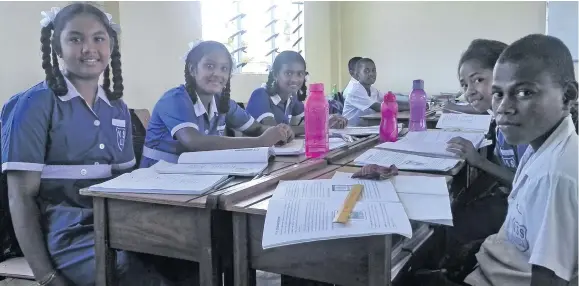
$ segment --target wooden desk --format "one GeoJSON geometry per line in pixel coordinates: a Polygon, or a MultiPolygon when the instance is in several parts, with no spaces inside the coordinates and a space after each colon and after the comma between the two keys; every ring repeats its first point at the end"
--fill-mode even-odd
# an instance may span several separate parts
{"type": "MultiPolygon", "coordinates": [[[[381,113],[377,112],[372,114],[360,116],[359,126],[374,126],[380,124],[381,117],[381,113]]],[[[435,128],[439,118],[440,117],[435,114],[431,115],[426,118],[427,128],[435,128]]],[[[400,111],[398,114],[398,123],[403,123],[408,125],[410,115],[409,111],[400,111]]]]}
{"type": "MultiPolygon", "coordinates": [[[[219,250],[213,238],[214,234],[211,226],[216,223],[212,215],[217,206],[216,196],[224,189],[214,191],[205,195],[173,195],[151,194],[114,193],[93,192],[83,189],[80,194],[93,197],[94,224],[95,233],[96,277],[96,286],[115,285],[115,253],[112,249],[117,249],[194,261],[199,263],[200,285],[215,286],[222,285],[221,264],[219,260],[219,250]]],[[[277,162],[272,162],[265,173],[271,173],[291,166],[291,163],[277,162]]],[[[233,180],[224,188],[229,189],[252,178],[233,180]]]]}
{"type": "MultiPolygon", "coordinates": [[[[402,267],[391,268],[391,261],[401,262],[405,263],[409,261],[408,253],[396,253],[402,257],[392,260],[392,239],[394,235],[341,239],[314,242],[263,250],[261,246],[265,216],[270,198],[279,180],[291,179],[292,174],[286,173],[284,178],[279,178],[275,173],[270,176],[273,183],[264,188],[249,187],[245,189],[240,185],[230,192],[219,195],[219,209],[230,211],[233,216],[233,254],[234,282],[236,286],[249,285],[255,285],[255,269],[333,284],[353,286],[360,285],[390,285],[392,278],[392,272],[398,273],[402,267]],[[252,193],[252,196],[243,195],[246,191],[252,193]]],[[[343,168],[337,165],[328,165],[316,170],[293,175],[294,179],[314,179],[331,178],[336,170],[352,172],[358,168],[347,167],[343,168]]],[[[419,247],[423,242],[415,242],[406,244],[411,248],[419,247]]],[[[418,173],[403,173],[411,176],[418,173]]],[[[447,177],[449,182],[453,178],[447,177]]]]}

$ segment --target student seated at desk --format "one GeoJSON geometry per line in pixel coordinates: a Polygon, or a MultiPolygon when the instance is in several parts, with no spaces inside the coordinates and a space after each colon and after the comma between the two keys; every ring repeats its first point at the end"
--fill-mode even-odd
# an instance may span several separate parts
{"type": "MultiPolygon", "coordinates": [[[[447,229],[446,258],[445,267],[451,272],[455,270],[451,265],[455,265],[461,268],[469,258],[474,264],[474,259],[472,255],[465,257],[462,248],[474,242],[478,245],[488,236],[497,232],[503,223],[507,210],[507,199],[515,173],[521,158],[527,148],[526,144],[516,146],[507,143],[501,130],[496,128],[496,124],[493,121],[490,131],[495,147],[494,153],[488,158],[483,157],[474,147],[470,141],[459,137],[451,139],[448,143],[448,150],[465,159],[469,165],[480,169],[492,177],[494,182],[487,183],[490,179],[484,174],[458,198],[458,202],[453,205],[454,226],[447,229]],[[474,223],[477,227],[473,228],[474,223]]],[[[482,39],[478,39],[473,41],[462,55],[458,63],[459,80],[467,100],[476,112],[486,112],[491,109],[492,93],[491,89],[492,83],[493,68],[497,60],[507,45],[498,41],[482,39]]]]}
{"type": "Polygon", "coordinates": [[[350,81],[344,91],[345,104],[344,102],[343,116],[348,120],[348,126],[357,126],[359,121],[360,116],[379,112],[383,98],[379,91],[371,85],[375,83],[377,74],[374,62],[368,58],[362,58],[356,62],[355,75],[350,81]]]}
{"type": "MultiPolygon", "coordinates": [[[[83,3],[73,3],[56,12],[57,7],[43,14],[41,33],[42,65],[46,75],[46,80],[13,97],[2,109],[2,170],[7,176],[10,211],[17,239],[36,280],[41,285],[95,285],[95,240],[92,199],[79,194],[80,189],[105,181],[120,173],[131,170],[135,163],[131,132],[131,119],[128,108],[122,99],[123,92],[119,46],[116,27],[99,8],[83,3]],[[66,66],[62,71],[59,67],[59,57],[66,66]],[[104,73],[104,85],[99,86],[99,78],[104,73]],[[112,71],[112,90],[108,74],[112,71]]],[[[116,251],[116,276],[120,285],[168,285],[164,278],[148,267],[132,253],[116,251]]]]}
{"type": "MultiPolygon", "coordinates": [[[[296,136],[304,134],[304,126],[300,125],[304,116],[304,101],[307,93],[307,89],[305,79],[306,73],[306,64],[304,58],[298,53],[294,51],[282,51],[275,59],[270,70],[266,86],[256,89],[251,95],[247,105],[247,112],[259,122],[265,125],[272,126],[279,124],[291,124],[291,127],[296,136]]],[[[347,120],[340,115],[332,114],[329,119],[329,127],[339,129],[344,128],[347,124],[347,120]]]]}
{"type": "Polygon", "coordinates": [[[499,129],[508,143],[514,145],[530,144],[522,158],[514,179],[512,192],[509,196],[509,207],[505,221],[498,233],[490,236],[485,240],[476,256],[478,265],[464,281],[469,285],[533,285],[577,285],[578,249],[578,164],[578,139],[571,113],[576,111],[573,107],[577,97],[577,85],[571,53],[562,41],[550,36],[534,34],[515,41],[500,56],[494,70],[492,91],[493,95],[492,105],[499,129]]]}
{"type": "Polygon", "coordinates": [[[143,152],[143,156],[140,167],[149,167],[161,160],[176,163],[180,154],[185,152],[260,147],[270,147],[276,144],[291,141],[294,135],[289,126],[282,124],[270,127],[256,122],[249,114],[230,98],[230,80],[233,62],[228,50],[223,44],[212,41],[203,41],[192,47],[185,57],[185,84],[167,91],[155,105],[148,125],[143,152]],[[256,137],[241,137],[235,138],[223,136],[226,124],[246,135],[256,137]]]}

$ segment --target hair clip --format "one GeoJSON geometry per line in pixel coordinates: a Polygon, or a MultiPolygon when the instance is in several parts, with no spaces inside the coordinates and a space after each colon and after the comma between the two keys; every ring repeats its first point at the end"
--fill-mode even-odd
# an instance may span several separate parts
{"type": "Polygon", "coordinates": [[[41,16],[43,17],[40,22],[40,23],[42,27],[46,27],[51,23],[53,22],[56,17],[56,16],[61,9],[62,8],[57,7],[53,7],[48,11],[43,11],[41,12],[41,16]]]}
{"type": "Polygon", "coordinates": [[[119,24],[115,23],[112,19],[112,15],[109,13],[104,12],[109,22],[110,27],[117,33],[117,35],[121,33],[121,28],[119,24]]]}

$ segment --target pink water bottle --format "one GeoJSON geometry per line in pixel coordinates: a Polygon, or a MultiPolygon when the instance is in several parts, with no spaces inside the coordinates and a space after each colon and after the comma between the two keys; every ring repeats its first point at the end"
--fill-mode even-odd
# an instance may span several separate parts
{"type": "Polygon", "coordinates": [[[381,105],[381,119],[379,133],[381,142],[396,142],[398,137],[397,119],[398,111],[398,107],[395,95],[390,91],[385,95],[384,94],[384,99],[381,105]]]}
{"type": "Polygon", "coordinates": [[[413,81],[413,89],[409,97],[410,112],[409,121],[409,131],[425,131],[427,127],[426,124],[426,116],[427,96],[424,90],[424,81],[419,79],[413,81]]]}
{"type": "Polygon", "coordinates": [[[307,158],[317,158],[322,156],[329,152],[329,131],[328,127],[329,115],[329,104],[324,94],[324,87],[322,83],[309,84],[309,95],[306,100],[305,105],[305,150],[307,158]]]}

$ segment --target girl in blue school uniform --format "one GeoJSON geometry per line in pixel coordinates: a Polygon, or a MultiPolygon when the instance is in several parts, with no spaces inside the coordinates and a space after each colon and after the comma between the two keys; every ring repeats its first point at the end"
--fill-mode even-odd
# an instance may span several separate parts
{"type": "MultiPolygon", "coordinates": [[[[294,51],[282,51],[275,59],[270,70],[266,86],[256,89],[251,95],[247,105],[247,112],[259,122],[266,125],[273,126],[282,123],[291,125],[293,132],[297,135],[304,135],[304,125],[300,125],[304,116],[304,101],[306,97],[307,89],[305,79],[307,74],[305,61],[301,54],[294,51]]],[[[347,125],[347,121],[342,115],[332,114],[329,120],[329,124],[330,128],[343,128],[347,125]]]]}
{"type": "MultiPolygon", "coordinates": [[[[482,156],[474,147],[471,142],[460,137],[453,138],[448,143],[447,150],[456,154],[465,159],[469,165],[484,171],[479,177],[458,199],[457,203],[452,206],[454,226],[447,229],[447,255],[444,266],[449,269],[452,274],[461,270],[465,264],[475,263],[473,251],[464,251],[466,246],[474,251],[486,237],[497,232],[504,221],[508,206],[507,199],[515,173],[521,158],[527,148],[527,144],[519,145],[511,145],[506,142],[504,136],[493,121],[489,130],[489,137],[493,139],[494,145],[494,151],[486,157],[482,156]]],[[[508,45],[498,41],[483,39],[477,39],[472,41],[467,49],[460,58],[458,66],[458,78],[466,98],[475,113],[487,113],[491,109],[493,68],[500,55],[508,45]]],[[[465,277],[455,277],[459,281],[465,277]]]]}
{"type": "MultiPolygon", "coordinates": [[[[46,74],[46,80],[15,96],[4,107],[2,113],[2,170],[7,175],[10,209],[17,239],[37,281],[42,285],[95,285],[95,261],[92,198],[79,196],[79,189],[110,179],[114,175],[130,170],[135,164],[132,142],[130,114],[122,99],[123,89],[119,48],[116,28],[105,13],[90,4],[75,3],[61,9],[55,8],[43,14],[41,34],[42,66],[46,74]],[[99,87],[99,78],[104,72],[104,84],[99,87]],[[60,58],[66,67],[61,71],[58,62],[60,58]],[[109,75],[112,71],[112,91],[109,75]]],[[[117,276],[121,285],[167,285],[166,281],[154,271],[147,267],[130,253],[117,251],[117,276]]]]}
{"type": "Polygon", "coordinates": [[[180,154],[186,152],[257,147],[270,147],[276,144],[290,141],[294,136],[289,126],[282,124],[271,127],[261,124],[256,121],[230,97],[230,80],[233,63],[232,58],[224,44],[212,41],[205,41],[194,45],[185,57],[185,83],[166,92],[155,105],[148,125],[143,152],[143,156],[140,167],[149,167],[161,160],[176,163],[180,154]],[[240,132],[250,137],[223,137],[226,125],[240,132]]]}

